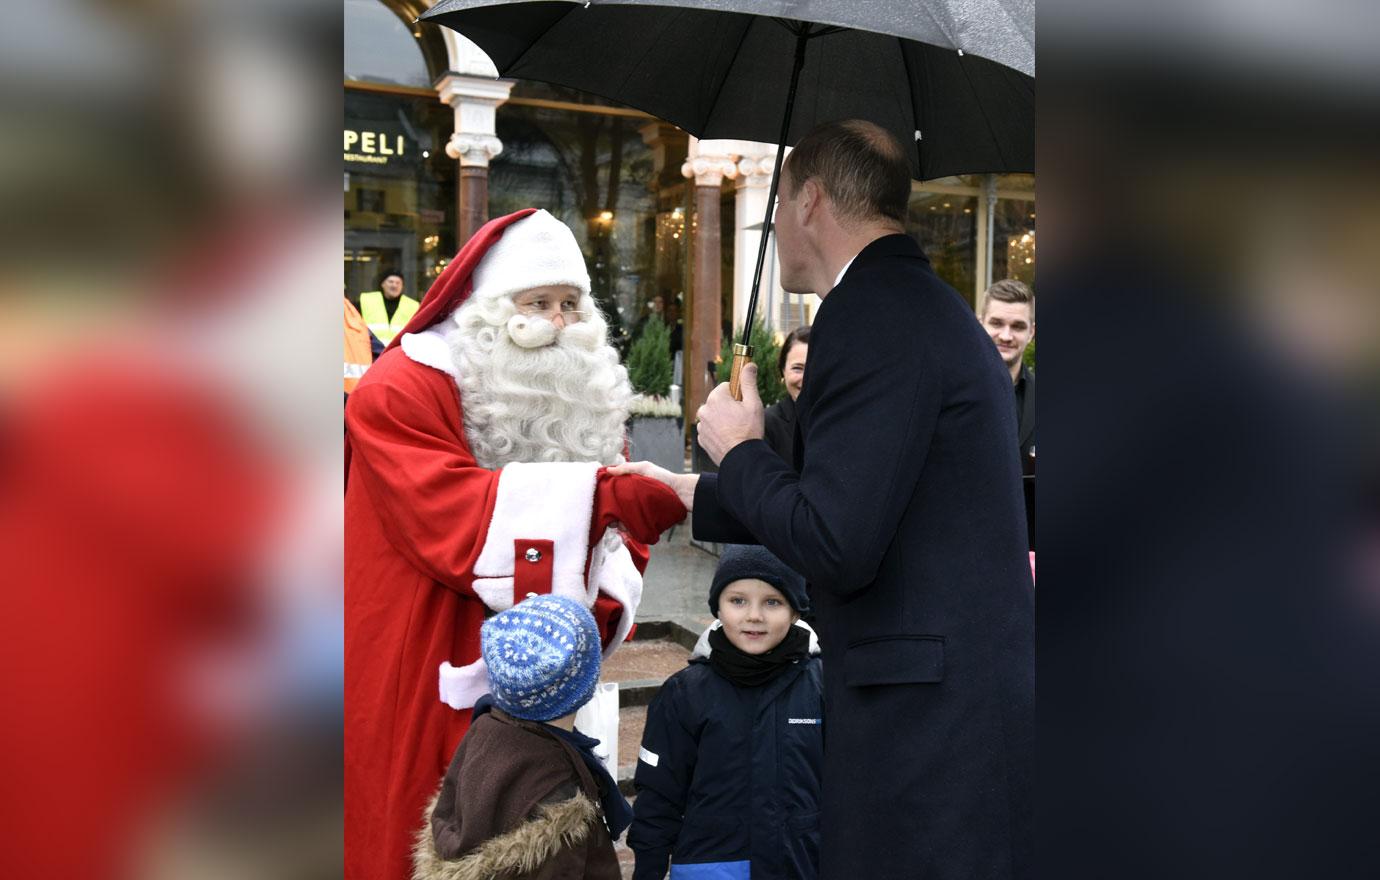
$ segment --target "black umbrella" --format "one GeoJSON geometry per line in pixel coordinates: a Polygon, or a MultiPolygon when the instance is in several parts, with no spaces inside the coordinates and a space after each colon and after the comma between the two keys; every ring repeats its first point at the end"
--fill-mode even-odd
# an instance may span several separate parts
{"type": "MultiPolygon", "coordinates": [[[[624,0],[505,2],[499,0],[442,0],[420,18],[453,28],[485,50],[501,75],[569,86],[643,110],[703,139],[732,138],[791,145],[820,122],[862,117],[882,126],[909,145],[912,177],[927,179],[965,173],[1034,171],[1033,7],[1031,0],[668,0],[649,3],[624,0]]],[[[749,342],[783,155],[778,149],[742,340],[734,349],[731,389],[739,398],[738,373],[750,354],[749,342]]]]}

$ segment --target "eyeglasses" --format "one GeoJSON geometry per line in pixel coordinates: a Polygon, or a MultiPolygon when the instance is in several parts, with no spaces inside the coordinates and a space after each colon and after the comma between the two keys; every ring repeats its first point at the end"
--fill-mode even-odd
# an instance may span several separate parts
{"type": "Polygon", "coordinates": [[[539,316],[551,321],[558,313],[568,323],[574,323],[583,320],[584,313],[572,307],[567,309],[565,302],[546,308],[540,308],[535,304],[516,304],[517,311],[521,314],[529,316],[539,316]]]}

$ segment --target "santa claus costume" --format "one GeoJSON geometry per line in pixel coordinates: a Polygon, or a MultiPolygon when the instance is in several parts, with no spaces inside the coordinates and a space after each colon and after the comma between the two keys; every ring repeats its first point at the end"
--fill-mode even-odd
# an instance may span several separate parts
{"type": "Polygon", "coordinates": [[[582,255],[569,229],[545,212],[529,209],[491,221],[475,234],[429,290],[418,313],[361,380],[346,407],[345,579],[345,874],[355,880],[403,880],[410,875],[410,852],[420,816],[471,720],[470,707],[488,689],[478,634],[487,614],[510,607],[529,593],[555,593],[578,599],[594,610],[606,654],[630,633],[649,544],[686,514],[672,490],[654,480],[604,471],[621,460],[630,389],[592,298],[582,255]],[[578,288],[580,320],[562,329],[541,317],[519,314],[512,295],[552,284],[578,288]]]}

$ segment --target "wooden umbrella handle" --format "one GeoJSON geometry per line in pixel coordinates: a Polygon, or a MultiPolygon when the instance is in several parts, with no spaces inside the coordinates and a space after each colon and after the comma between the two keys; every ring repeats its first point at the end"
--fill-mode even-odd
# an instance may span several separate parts
{"type": "Polygon", "coordinates": [[[733,353],[729,386],[730,393],[734,400],[742,401],[742,393],[740,375],[743,367],[751,361],[752,350],[750,346],[734,343],[733,348],[733,353]]]}

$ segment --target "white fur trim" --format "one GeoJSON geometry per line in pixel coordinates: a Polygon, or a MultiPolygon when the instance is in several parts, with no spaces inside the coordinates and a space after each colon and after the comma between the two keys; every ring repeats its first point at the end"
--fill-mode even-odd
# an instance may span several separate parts
{"type": "Polygon", "coordinates": [[[434,368],[458,379],[458,372],[454,364],[450,349],[446,342],[444,334],[435,329],[429,329],[416,333],[403,334],[400,346],[406,355],[415,362],[434,368]]]}
{"type": "MultiPolygon", "coordinates": [[[[721,621],[716,620],[702,632],[692,652],[692,657],[700,657],[709,658],[711,651],[708,642],[709,634],[713,631],[722,627],[721,621]]],[[[808,654],[813,655],[819,655],[821,651],[817,635],[811,626],[803,620],[797,620],[794,625],[809,631],[809,641],[808,654]]]]}
{"type": "Polygon", "coordinates": [[[584,576],[598,462],[511,463],[501,470],[495,507],[483,547],[475,565],[473,589],[489,608],[499,612],[513,605],[515,541],[552,540],[554,551],[551,592],[591,605],[594,597],[593,589],[586,587],[584,576]]]}
{"type": "Polygon", "coordinates": [[[482,299],[493,299],[537,287],[560,284],[575,286],[583,295],[590,293],[590,281],[582,252],[571,230],[545,210],[540,210],[508,226],[500,238],[488,250],[473,271],[473,296],[482,299]]]}
{"type": "Polygon", "coordinates": [[[590,581],[593,591],[601,592],[619,603],[624,608],[615,635],[604,652],[604,659],[610,657],[626,637],[633,625],[636,612],[640,602],[643,586],[642,578],[620,533],[611,526],[594,548],[590,568],[590,581]]]}
{"type": "Polygon", "coordinates": [[[486,693],[490,691],[487,667],[484,660],[481,658],[463,667],[454,667],[448,662],[443,662],[440,667],[439,684],[440,700],[454,709],[459,710],[470,708],[486,693]]]}
{"type": "MultiPolygon", "coordinates": [[[[592,606],[599,592],[608,596],[624,608],[614,635],[603,656],[610,657],[632,629],[642,593],[642,578],[620,533],[610,526],[590,554],[587,539],[590,530],[598,465],[591,462],[512,463],[500,471],[497,500],[484,545],[474,567],[473,591],[492,609],[499,612],[513,606],[515,543],[524,541],[550,540],[554,549],[551,592],[592,606]],[[587,558],[590,562],[590,576],[587,584],[583,575],[587,558]]],[[[483,659],[458,668],[445,661],[440,667],[440,700],[456,710],[471,707],[490,687],[483,659]]]]}

